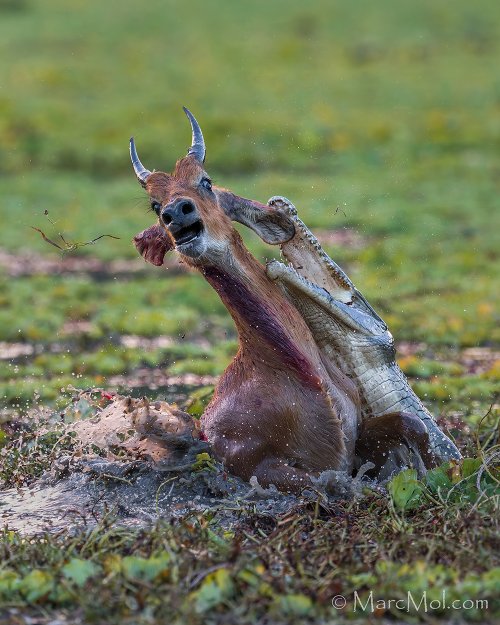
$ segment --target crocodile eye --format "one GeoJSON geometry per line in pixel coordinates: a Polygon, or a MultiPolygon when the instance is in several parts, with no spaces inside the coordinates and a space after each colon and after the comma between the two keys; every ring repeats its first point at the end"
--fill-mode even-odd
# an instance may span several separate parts
{"type": "Polygon", "coordinates": [[[161,205],[159,202],[155,201],[151,201],[151,208],[158,216],[161,205]]]}
{"type": "Polygon", "coordinates": [[[210,191],[212,190],[212,183],[210,179],[206,177],[205,177],[201,179],[200,184],[201,186],[210,191]]]}

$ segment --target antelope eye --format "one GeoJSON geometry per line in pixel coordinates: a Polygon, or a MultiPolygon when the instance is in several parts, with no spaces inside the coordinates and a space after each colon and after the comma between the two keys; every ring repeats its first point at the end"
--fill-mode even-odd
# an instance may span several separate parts
{"type": "Polygon", "coordinates": [[[201,186],[210,191],[212,190],[212,183],[210,179],[205,177],[201,179],[200,184],[201,186]]]}
{"type": "Polygon", "coordinates": [[[158,214],[161,207],[161,205],[159,202],[155,201],[151,201],[151,209],[157,214],[158,214]]]}

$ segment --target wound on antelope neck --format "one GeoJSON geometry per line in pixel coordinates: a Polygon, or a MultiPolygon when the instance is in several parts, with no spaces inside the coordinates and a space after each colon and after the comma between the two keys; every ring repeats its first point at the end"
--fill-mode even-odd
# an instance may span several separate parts
{"type": "Polygon", "coordinates": [[[283,325],[276,311],[261,300],[239,279],[227,273],[223,269],[212,267],[205,267],[202,271],[206,279],[218,293],[234,319],[241,338],[249,340],[258,339],[260,343],[266,343],[270,348],[273,358],[282,362],[285,368],[293,371],[310,384],[318,389],[321,385],[321,381],[310,360],[293,341],[283,325]]]}

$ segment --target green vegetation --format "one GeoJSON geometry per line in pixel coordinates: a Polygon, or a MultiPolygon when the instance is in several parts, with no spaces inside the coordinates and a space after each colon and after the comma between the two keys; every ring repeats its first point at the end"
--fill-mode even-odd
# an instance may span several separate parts
{"type": "MultiPolygon", "coordinates": [[[[41,436],[31,410],[64,409],[74,387],[124,390],[176,400],[198,417],[210,395],[211,384],[235,353],[234,325],[216,296],[200,276],[179,271],[173,259],[167,270],[144,266],[129,240],[153,221],[145,196],[134,179],[128,159],[128,137],[134,133],[142,160],[148,167],[169,170],[189,145],[189,127],[180,107],[187,104],[203,126],[208,148],[207,168],[216,183],[260,201],[284,193],[389,324],[399,346],[400,362],[420,396],[456,437],[469,459],[463,466],[438,469],[422,483],[404,474],[389,493],[372,493],[360,500],[330,506],[300,502],[289,516],[246,514],[230,533],[215,525],[208,512],[143,531],[114,527],[112,515],[100,520],[97,528],[73,535],[48,535],[28,540],[7,529],[0,539],[0,607],[32,615],[57,613],[62,622],[152,623],[158,617],[180,622],[218,622],[225,617],[242,622],[291,622],[359,616],[330,608],[332,596],[373,589],[376,596],[399,598],[409,589],[438,593],[446,586],[455,598],[492,599],[498,586],[498,503],[493,406],[478,443],[474,435],[499,390],[499,319],[494,298],[498,273],[500,107],[500,8],[493,2],[371,2],[274,0],[243,3],[159,0],[114,3],[49,0],[0,0],[0,477],[4,486],[30,484],[73,445],[53,421],[41,436]],[[56,240],[60,231],[69,242],[85,243],[102,234],[115,235],[62,256],[30,226],[56,240]]],[[[492,601],[488,611],[437,612],[433,617],[469,619],[484,623],[494,619],[492,601]]],[[[277,254],[244,231],[249,248],[263,260],[277,254]]],[[[395,609],[377,615],[402,618],[395,609]]]]}
{"type": "MultiPolygon", "coordinates": [[[[390,486],[391,496],[371,492],[359,501],[328,504],[321,500],[299,504],[284,516],[252,512],[250,505],[232,530],[223,529],[208,513],[194,513],[174,523],[160,522],[144,531],[114,526],[112,515],[107,515],[96,528],[71,536],[46,534],[28,540],[7,529],[0,538],[0,555],[6,564],[0,570],[0,600],[11,606],[37,606],[65,621],[77,604],[87,622],[148,623],[168,618],[169,622],[219,623],[227,616],[247,624],[266,617],[277,623],[321,622],[325,619],[347,617],[341,622],[360,622],[373,613],[369,606],[371,592],[376,600],[391,598],[405,602],[409,589],[417,606],[425,595],[430,608],[417,610],[409,603],[410,622],[431,618],[434,622],[451,617],[446,606],[455,605],[453,614],[474,622],[494,622],[500,577],[500,568],[487,557],[498,543],[494,517],[499,498],[491,495],[493,478],[484,470],[477,480],[479,463],[469,459],[460,470],[437,470],[423,483],[401,473],[390,486]],[[336,610],[331,606],[333,597],[346,597],[347,607],[336,610]],[[466,515],[462,496],[468,495],[466,515]],[[411,499],[402,491],[411,487],[411,499]],[[441,603],[444,589],[447,603],[441,603]]],[[[401,620],[401,611],[393,605],[384,611],[380,607],[375,614],[401,620]]]]}

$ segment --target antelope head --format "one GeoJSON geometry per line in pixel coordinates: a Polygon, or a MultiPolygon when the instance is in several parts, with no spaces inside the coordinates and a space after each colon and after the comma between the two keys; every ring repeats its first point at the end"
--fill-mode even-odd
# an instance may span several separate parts
{"type": "Polygon", "coordinates": [[[227,190],[214,186],[204,166],[206,150],[201,128],[189,110],[184,108],[192,128],[192,142],[186,156],[177,161],[173,172],[151,171],[145,168],[139,159],[133,137],[130,141],[130,155],[137,179],[148,195],[152,208],[158,217],[158,224],[135,236],[134,243],[145,259],[154,264],[161,265],[166,252],[175,249],[189,265],[201,267],[210,264],[220,264],[231,248],[240,238],[231,221],[237,221],[251,228],[266,242],[272,244],[283,244],[294,236],[295,230],[292,221],[284,214],[274,211],[264,204],[240,197],[227,190]]]}

